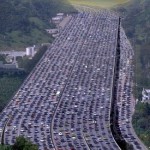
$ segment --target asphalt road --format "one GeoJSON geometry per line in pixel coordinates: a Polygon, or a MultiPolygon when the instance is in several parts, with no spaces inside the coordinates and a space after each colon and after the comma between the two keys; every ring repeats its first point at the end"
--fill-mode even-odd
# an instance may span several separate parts
{"type": "MultiPolygon", "coordinates": [[[[110,115],[113,81],[117,44],[118,40],[119,18],[116,14],[105,10],[93,12],[81,12],[72,16],[68,23],[55,40],[25,81],[7,106],[0,115],[0,131],[5,130],[4,139],[5,144],[13,144],[18,135],[22,135],[28,138],[33,142],[37,144],[40,150],[113,150],[118,150],[120,149],[111,132],[110,125],[110,115]]],[[[132,66],[130,62],[132,59],[133,51],[130,44],[127,40],[122,27],[121,30],[121,61],[118,89],[118,101],[120,129],[124,138],[134,146],[135,150],[145,148],[135,134],[132,128],[131,121],[132,114],[131,112],[133,108],[131,99],[132,87],[132,66]]]]}

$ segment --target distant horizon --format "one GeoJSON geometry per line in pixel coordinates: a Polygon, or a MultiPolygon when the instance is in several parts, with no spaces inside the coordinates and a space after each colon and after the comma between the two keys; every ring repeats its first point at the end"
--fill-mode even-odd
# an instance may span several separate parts
{"type": "Polygon", "coordinates": [[[128,2],[132,0],[68,0],[68,3],[69,1],[71,5],[76,6],[77,5],[81,6],[85,6],[99,8],[112,8],[118,6],[116,5],[120,5],[128,2]]]}

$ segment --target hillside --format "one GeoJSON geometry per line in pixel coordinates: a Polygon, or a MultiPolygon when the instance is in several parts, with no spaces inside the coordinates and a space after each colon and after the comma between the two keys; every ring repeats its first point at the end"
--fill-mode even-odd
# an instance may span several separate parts
{"type": "Polygon", "coordinates": [[[148,0],[133,0],[131,4],[128,6],[120,8],[119,10],[123,15],[123,20],[122,18],[123,25],[126,31],[128,38],[130,38],[130,42],[131,41],[135,51],[135,81],[137,85],[136,86],[135,94],[138,99],[141,99],[141,91],[143,87],[146,88],[150,88],[150,43],[150,1],[148,0]]]}
{"type": "Polygon", "coordinates": [[[42,0],[44,1],[38,0],[20,0],[22,1],[16,0],[1,0],[0,9],[0,50],[3,50],[11,47],[12,48],[16,48],[23,47],[27,45],[32,45],[38,43],[46,42],[50,42],[52,39],[43,29],[48,28],[53,25],[51,24],[50,26],[49,22],[49,19],[57,13],[60,12],[71,12],[75,10],[65,1],[67,0],[56,0],[58,1],[52,0],[42,0]]]}
{"type": "Polygon", "coordinates": [[[117,6],[118,4],[122,4],[127,2],[130,0],[68,0],[71,4],[77,6],[75,5],[86,6],[90,7],[103,8],[111,8],[117,6]]]}
{"type": "Polygon", "coordinates": [[[136,106],[135,111],[133,118],[133,125],[137,134],[144,143],[150,148],[150,104],[146,103],[147,104],[144,104],[140,102],[142,95],[142,88],[146,88],[150,89],[150,8],[150,1],[148,0],[133,0],[130,4],[123,7],[119,8],[119,13],[120,11],[124,19],[122,19],[124,28],[125,28],[127,34],[131,41],[134,48],[135,54],[135,78],[134,93],[136,99],[137,97],[139,101],[136,106]]]}

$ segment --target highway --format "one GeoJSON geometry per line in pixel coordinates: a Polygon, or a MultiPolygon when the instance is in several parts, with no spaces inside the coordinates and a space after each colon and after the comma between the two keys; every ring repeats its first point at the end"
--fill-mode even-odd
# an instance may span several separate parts
{"type": "Polygon", "coordinates": [[[123,137],[126,141],[127,142],[131,144],[135,150],[143,150],[147,149],[143,143],[139,140],[132,126],[132,116],[134,112],[135,102],[135,101],[133,98],[132,88],[133,84],[133,69],[132,64],[134,56],[134,53],[130,43],[126,36],[124,31],[122,27],[121,26],[120,32],[121,30],[120,37],[120,66],[118,84],[117,101],[118,113],[119,111],[118,119],[119,117],[118,122],[121,133],[123,137]]]}
{"type": "Polygon", "coordinates": [[[0,131],[4,131],[3,134],[5,144],[13,144],[17,136],[22,135],[38,145],[39,150],[119,150],[121,149],[113,135],[111,129],[110,115],[112,107],[112,93],[114,86],[114,80],[115,76],[114,72],[116,63],[118,43],[120,41],[120,56],[119,77],[117,83],[117,107],[119,112],[118,116],[119,118],[118,122],[121,133],[124,140],[132,145],[135,150],[146,150],[146,148],[137,137],[133,130],[131,122],[133,106],[131,101],[132,93],[132,73],[133,75],[132,63],[133,51],[131,46],[127,39],[123,29],[120,25],[119,16],[107,10],[96,11],[92,13],[91,9],[90,12],[81,12],[77,14],[73,14],[67,25],[62,30],[59,35],[54,41],[36,66],[32,71],[10,102],[0,115],[0,131]],[[118,39],[118,34],[120,34],[120,39],[118,39]]]}
{"type": "MultiPolygon", "coordinates": [[[[66,88],[61,96],[59,105],[57,108],[57,112],[54,117],[54,123],[53,128],[55,147],[57,149],[92,149],[94,150],[99,148],[102,149],[119,149],[114,140],[110,130],[109,117],[110,103],[111,97],[112,79],[111,77],[113,73],[114,67],[116,44],[117,40],[118,22],[118,17],[111,16],[103,20],[97,15],[88,16],[91,17],[84,23],[87,27],[87,36],[86,42],[83,42],[80,55],[77,60],[76,64],[74,67],[72,76],[69,80],[66,88]],[[103,43],[103,46],[99,44],[99,43],[103,43]],[[62,138],[63,140],[62,145],[61,142],[62,138]],[[115,19],[112,21],[110,20],[115,19]],[[107,99],[107,101],[104,100],[107,99]]],[[[82,17],[88,18],[87,14],[82,17]]]]}

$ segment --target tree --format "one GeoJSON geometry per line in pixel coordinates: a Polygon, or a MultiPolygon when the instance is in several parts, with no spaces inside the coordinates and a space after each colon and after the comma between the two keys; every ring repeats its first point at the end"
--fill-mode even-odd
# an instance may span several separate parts
{"type": "Polygon", "coordinates": [[[12,147],[11,146],[1,145],[0,146],[0,150],[12,150],[12,147]]]}
{"type": "Polygon", "coordinates": [[[13,150],[38,150],[38,149],[37,145],[33,144],[32,142],[27,139],[26,140],[23,136],[19,136],[19,138],[18,136],[14,145],[12,147],[13,150]]]}

